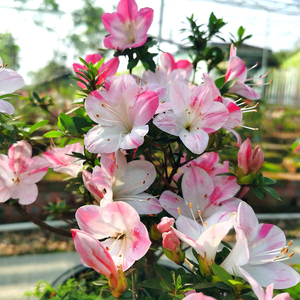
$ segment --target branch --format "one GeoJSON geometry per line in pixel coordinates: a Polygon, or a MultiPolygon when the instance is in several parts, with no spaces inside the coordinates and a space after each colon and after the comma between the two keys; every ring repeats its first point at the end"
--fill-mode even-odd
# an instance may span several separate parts
{"type": "Polygon", "coordinates": [[[58,228],[51,226],[46,223],[38,218],[34,216],[29,214],[26,210],[24,206],[20,205],[17,201],[17,203],[12,204],[15,209],[22,215],[26,217],[27,219],[40,227],[50,231],[64,236],[71,237],[72,237],[71,231],[66,229],[58,228]]]}

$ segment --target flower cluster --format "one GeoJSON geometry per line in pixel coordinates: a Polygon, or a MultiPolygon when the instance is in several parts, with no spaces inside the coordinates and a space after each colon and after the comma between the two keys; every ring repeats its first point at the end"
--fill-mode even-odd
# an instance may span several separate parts
{"type": "MultiPolygon", "coordinates": [[[[259,193],[275,194],[269,186],[274,181],[261,175],[264,156],[259,145],[252,150],[250,140],[243,141],[236,128],[243,125],[243,113],[255,111],[256,103],[252,107],[244,106],[247,100],[258,100],[259,96],[247,83],[247,70],[243,61],[238,57],[235,45],[231,46],[226,74],[215,80],[207,73],[202,74],[203,82],[199,85],[190,76],[197,71],[197,57],[192,63],[187,60],[177,60],[168,52],[160,54],[160,66],[151,67],[154,55],[149,52],[147,32],[153,19],[153,10],[149,8],[138,9],[135,0],[120,0],[116,12],[103,14],[102,21],[109,34],[104,40],[104,46],[115,51],[115,57],[105,62],[99,53],[87,55],[81,64],[73,63],[78,85],[86,96],[75,117],[61,113],[58,120],[59,129],[45,133],[44,138],[64,137],[59,142],[61,147],[55,146],[52,139],[50,148],[40,156],[33,156],[31,144],[23,140],[11,144],[7,155],[0,153],[0,203],[12,199],[18,199],[20,205],[26,205],[35,201],[38,193],[36,184],[46,173],[48,169],[70,175],[68,188],[77,193],[81,204],[74,217],[79,229],[72,229],[73,243],[85,266],[92,268],[106,277],[110,292],[116,299],[131,288],[132,299],[153,299],[148,292],[142,293],[144,288],[160,289],[166,297],[161,299],[224,299],[229,296],[233,299],[249,299],[255,295],[260,299],[272,299],[274,289],[284,289],[296,285],[300,280],[300,275],[291,267],[282,262],[294,254],[288,250],[292,242],[287,243],[283,231],[273,224],[259,224],[253,209],[240,198],[252,187],[259,193]],[[163,252],[168,259],[183,267],[178,271],[172,273],[157,264],[155,269],[160,278],[148,279],[140,284],[141,291],[136,290],[135,279],[154,275],[153,266],[163,252]],[[116,75],[120,55],[128,56],[130,74],[116,75]],[[225,150],[239,148],[236,162],[219,155],[218,150],[225,150]],[[146,69],[140,76],[131,74],[133,68],[140,60],[146,69]],[[223,241],[229,232],[235,232],[235,242],[231,245],[223,241]],[[251,296],[247,295],[251,286],[253,291],[251,296]],[[129,280],[128,273],[133,274],[129,280]]],[[[0,94],[15,92],[24,82],[16,72],[6,69],[0,69],[0,94]],[[2,83],[5,79],[8,83],[5,89],[2,83]]],[[[0,99],[0,113],[13,114],[12,106],[0,99]]],[[[273,299],[289,299],[289,294],[283,293],[273,299]]],[[[224,23],[214,17],[209,22],[224,23]]],[[[193,31],[200,29],[192,21],[193,31]]],[[[219,30],[209,33],[208,39],[219,30]]]]}

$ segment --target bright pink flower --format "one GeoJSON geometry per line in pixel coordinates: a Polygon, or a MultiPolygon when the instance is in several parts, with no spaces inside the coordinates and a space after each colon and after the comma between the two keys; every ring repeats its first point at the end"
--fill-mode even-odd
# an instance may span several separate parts
{"type": "MultiPolygon", "coordinates": [[[[24,82],[23,77],[13,70],[4,68],[2,60],[0,56],[0,96],[12,93],[24,86],[24,82]]],[[[10,115],[14,113],[14,109],[13,105],[6,101],[2,99],[0,99],[0,113],[6,113],[10,115]]]]}
{"type": "Polygon", "coordinates": [[[43,157],[48,161],[49,165],[55,172],[64,173],[68,174],[72,177],[77,177],[77,175],[83,168],[83,161],[78,158],[70,156],[74,152],[84,154],[84,149],[80,142],[74,144],[68,145],[62,148],[56,147],[51,148],[47,151],[43,153],[43,157]]]}
{"type": "Polygon", "coordinates": [[[228,118],[228,111],[225,106],[221,103],[214,101],[208,88],[203,85],[198,86],[191,92],[187,84],[179,81],[171,83],[170,98],[172,110],[165,113],[160,113],[153,121],[154,124],[163,131],[173,135],[178,136],[186,147],[195,154],[199,154],[203,153],[207,146],[209,138],[209,134],[216,131],[221,128],[228,118]]]}
{"type": "Polygon", "coordinates": [[[97,272],[102,274],[108,278],[109,285],[112,291],[115,296],[122,293],[127,290],[127,282],[121,268],[116,266],[111,256],[104,246],[97,240],[88,234],[80,230],[75,229],[71,229],[75,248],[79,254],[81,258],[82,263],[86,266],[92,268],[97,272]]]}
{"type": "Polygon", "coordinates": [[[121,0],[117,7],[117,12],[111,13],[106,13],[102,15],[102,20],[103,24],[106,29],[110,34],[109,36],[105,37],[104,42],[104,46],[111,49],[125,50],[127,48],[134,48],[142,46],[146,42],[147,38],[147,32],[152,22],[153,18],[153,10],[150,8],[143,8],[139,10],[135,1],[136,0],[121,0]]]}
{"type": "MultiPolygon", "coordinates": [[[[99,85],[103,83],[107,77],[109,77],[115,75],[117,71],[119,64],[119,60],[116,56],[107,62],[102,64],[100,67],[98,71],[98,76],[99,74],[98,80],[96,84],[99,85]]],[[[102,56],[98,53],[94,54],[88,55],[85,57],[85,61],[89,64],[90,62],[94,64],[95,66],[102,58],[102,56]]],[[[87,66],[79,64],[74,62],[73,67],[74,71],[76,72],[83,73],[79,70],[87,70],[87,66]]],[[[82,88],[86,88],[86,86],[82,83],[78,81],[77,84],[82,88]]],[[[87,81],[85,77],[77,74],[82,80],[87,81]]]]}
{"type": "Polygon", "coordinates": [[[129,204],[119,201],[117,202],[109,203],[103,207],[92,205],[81,206],[76,213],[76,218],[80,229],[97,239],[106,239],[100,242],[109,252],[116,266],[121,266],[124,271],[131,267],[134,262],[144,256],[148,250],[151,243],[147,229],[143,223],[142,223],[138,214],[129,204]]]}
{"type": "Polygon", "coordinates": [[[261,171],[264,160],[264,155],[262,150],[260,146],[258,145],[255,147],[253,151],[252,151],[251,147],[251,143],[249,139],[246,139],[241,146],[238,152],[238,165],[236,173],[241,183],[246,184],[252,183],[253,180],[261,171]],[[251,177],[250,177],[246,175],[251,175],[251,177]]]}
{"type": "Polygon", "coordinates": [[[19,141],[11,146],[8,151],[8,156],[0,153],[0,203],[5,201],[11,198],[15,199],[19,199],[19,204],[26,205],[30,204],[36,200],[38,193],[38,189],[35,183],[41,180],[47,172],[48,168],[48,162],[43,158],[37,156],[32,158],[32,149],[30,144],[24,141],[19,141]]]}
{"type": "Polygon", "coordinates": [[[227,130],[232,132],[236,137],[238,141],[238,145],[239,147],[241,143],[241,139],[239,135],[233,128],[237,127],[241,123],[243,115],[243,109],[242,109],[238,106],[236,104],[232,99],[226,98],[221,97],[220,91],[219,90],[216,86],[213,80],[208,74],[204,73],[203,75],[204,83],[210,90],[212,94],[214,101],[220,102],[224,104],[228,110],[229,114],[227,121],[226,121],[222,127],[223,128],[227,130]]]}
{"type": "Polygon", "coordinates": [[[195,165],[190,165],[188,169],[184,173],[182,180],[182,190],[183,198],[176,194],[170,191],[164,191],[159,200],[164,209],[175,218],[179,217],[178,207],[180,209],[181,215],[192,219],[199,220],[199,210],[201,213],[201,217],[204,221],[217,212],[231,212],[236,211],[241,200],[234,197],[234,196],[240,188],[236,181],[236,177],[226,175],[220,176],[209,175],[205,170],[195,165]]]}
{"type": "Polygon", "coordinates": [[[93,127],[86,135],[84,141],[87,150],[93,153],[111,153],[115,152],[119,149],[133,149],[140,146],[144,141],[144,137],[147,133],[149,128],[147,124],[153,116],[158,106],[159,102],[156,92],[150,91],[142,91],[132,76],[128,74],[111,79],[110,83],[105,85],[106,89],[95,91],[86,98],[85,104],[85,108],[89,117],[99,125],[93,127]]]}
{"type": "Polygon", "coordinates": [[[157,226],[158,230],[162,233],[170,231],[172,226],[173,226],[175,222],[174,218],[163,217],[161,220],[161,221],[157,226]]]}
{"type": "Polygon", "coordinates": [[[233,93],[241,96],[250,100],[256,100],[260,98],[260,95],[255,92],[252,88],[245,84],[247,80],[247,71],[246,67],[244,63],[240,58],[236,56],[236,49],[233,44],[231,46],[230,57],[227,71],[225,75],[225,82],[227,82],[233,79],[237,78],[237,80],[233,87],[227,92],[232,93],[233,93]]]}
{"type": "Polygon", "coordinates": [[[155,214],[161,212],[162,208],[158,200],[153,196],[145,192],[154,181],[155,179],[156,173],[154,165],[148,161],[136,160],[127,163],[125,156],[119,151],[115,154],[102,154],[101,159],[101,167],[97,166],[94,169],[92,174],[87,171],[83,171],[83,180],[86,187],[95,197],[100,202],[100,206],[103,206],[114,201],[121,201],[126,202],[132,206],[139,214],[155,214]],[[105,190],[105,194],[103,196],[103,190],[105,190]]]}
{"type": "Polygon", "coordinates": [[[161,63],[162,66],[166,68],[167,72],[167,74],[170,74],[172,71],[177,69],[184,70],[186,74],[185,79],[185,80],[189,80],[190,77],[193,69],[192,65],[189,61],[185,60],[180,60],[176,62],[175,61],[174,56],[169,53],[166,52],[162,53],[160,57],[161,63]]]}

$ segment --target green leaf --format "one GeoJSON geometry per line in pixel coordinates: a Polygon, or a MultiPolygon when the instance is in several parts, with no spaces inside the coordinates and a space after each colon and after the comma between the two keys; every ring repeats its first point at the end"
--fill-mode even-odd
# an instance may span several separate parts
{"type": "Polygon", "coordinates": [[[232,280],[232,276],[226,271],[221,267],[215,264],[212,264],[211,266],[214,273],[218,278],[226,284],[229,285],[231,285],[229,281],[230,280],[232,280]]]}
{"type": "Polygon", "coordinates": [[[231,292],[232,290],[232,288],[228,285],[226,283],[222,282],[218,281],[220,282],[217,282],[213,285],[219,289],[223,290],[221,291],[231,292]]]}
{"type": "Polygon", "coordinates": [[[231,80],[226,82],[222,87],[220,91],[221,92],[221,96],[222,95],[226,93],[233,87],[237,80],[237,78],[235,78],[231,80]]]}
{"type": "Polygon", "coordinates": [[[245,28],[241,27],[243,26],[240,26],[237,32],[239,38],[241,41],[243,34],[244,36],[245,30],[245,28]]]}
{"type": "Polygon", "coordinates": [[[79,59],[88,69],[89,65],[83,58],[79,57],[79,59]]]}
{"type": "Polygon", "coordinates": [[[214,287],[214,285],[210,282],[199,282],[192,286],[195,289],[209,289],[214,287]]]}
{"type": "Polygon", "coordinates": [[[4,123],[0,124],[6,129],[10,131],[13,131],[14,130],[14,126],[4,123]]]}
{"type": "Polygon", "coordinates": [[[128,70],[135,68],[139,61],[139,60],[138,56],[137,58],[129,60],[127,67],[127,69],[130,69],[128,70]]]}
{"type": "Polygon", "coordinates": [[[154,268],[156,272],[162,279],[166,284],[169,289],[172,290],[174,289],[173,282],[173,278],[170,272],[164,267],[158,264],[154,264],[154,268]]]}
{"type": "Polygon", "coordinates": [[[220,77],[215,80],[215,84],[218,89],[219,89],[224,85],[225,81],[225,76],[222,76],[220,77]]]}
{"type": "Polygon", "coordinates": [[[61,123],[65,128],[65,129],[69,131],[69,133],[74,134],[72,135],[77,135],[78,133],[76,128],[74,124],[73,118],[72,118],[65,114],[61,113],[60,112],[59,119],[61,123]]]}
{"type": "Polygon", "coordinates": [[[263,177],[263,185],[272,185],[276,183],[276,180],[266,177],[263,177]]]}
{"type": "Polygon", "coordinates": [[[260,199],[262,199],[264,196],[264,192],[260,189],[262,188],[257,188],[253,187],[252,189],[255,195],[260,199]]]}
{"type": "Polygon", "coordinates": [[[265,193],[279,201],[283,201],[282,200],[278,194],[275,190],[269,187],[265,187],[267,186],[259,188],[265,193]]]}
{"type": "Polygon", "coordinates": [[[30,128],[29,132],[30,134],[37,130],[38,129],[48,124],[49,121],[48,120],[44,120],[42,121],[41,121],[35,124],[30,128]]]}
{"type": "Polygon", "coordinates": [[[169,293],[165,292],[163,293],[162,293],[158,299],[159,300],[172,300],[172,297],[167,294],[169,293]]]}
{"type": "Polygon", "coordinates": [[[43,137],[48,138],[52,138],[61,137],[65,135],[63,132],[59,131],[58,131],[52,130],[54,131],[47,132],[47,133],[43,135],[43,137]]]}
{"type": "Polygon", "coordinates": [[[149,279],[139,283],[138,286],[144,287],[144,288],[161,289],[161,285],[160,284],[161,280],[157,278],[152,278],[150,279],[149,279]]]}
{"type": "Polygon", "coordinates": [[[73,124],[75,125],[76,129],[79,133],[84,134],[89,130],[90,130],[92,126],[90,125],[93,125],[84,118],[78,117],[73,117],[73,124]]]}

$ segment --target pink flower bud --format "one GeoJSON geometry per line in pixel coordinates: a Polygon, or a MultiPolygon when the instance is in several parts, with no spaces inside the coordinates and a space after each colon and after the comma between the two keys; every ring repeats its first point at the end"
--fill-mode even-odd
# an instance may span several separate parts
{"type": "Polygon", "coordinates": [[[171,230],[171,226],[173,226],[175,222],[175,219],[173,218],[164,217],[160,220],[162,221],[157,225],[157,227],[161,232],[162,233],[167,232],[171,230]]]}
{"type": "Polygon", "coordinates": [[[78,252],[81,258],[83,264],[94,269],[97,272],[102,274],[108,278],[108,282],[111,289],[112,294],[117,298],[124,293],[127,289],[127,282],[121,267],[118,270],[111,256],[104,246],[97,240],[90,235],[80,230],[75,229],[71,229],[74,243],[76,251],[78,252]]]}
{"type": "Polygon", "coordinates": [[[173,231],[167,231],[169,232],[164,232],[162,235],[163,241],[162,243],[163,247],[167,249],[168,250],[173,251],[177,250],[179,245],[180,245],[180,241],[173,231]]]}
{"type": "Polygon", "coordinates": [[[250,166],[249,166],[251,174],[252,173],[256,173],[260,172],[264,161],[264,155],[262,150],[260,146],[258,144],[254,149],[252,153],[252,162],[250,166]]]}
{"type": "Polygon", "coordinates": [[[105,193],[105,189],[100,190],[95,183],[92,177],[92,174],[89,172],[85,170],[83,170],[82,175],[84,184],[87,189],[95,198],[98,202],[99,204],[102,198],[103,199],[106,192],[105,193]]]}
{"type": "Polygon", "coordinates": [[[258,145],[257,145],[252,152],[250,140],[246,139],[241,146],[238,152],[238,161],[237,176],[241,179],[247,175],[250,175],[251,178],[246,180],[251,181],[260,173],[264,160],[264,157],[263,152],[260,146],[258,145]]]}

